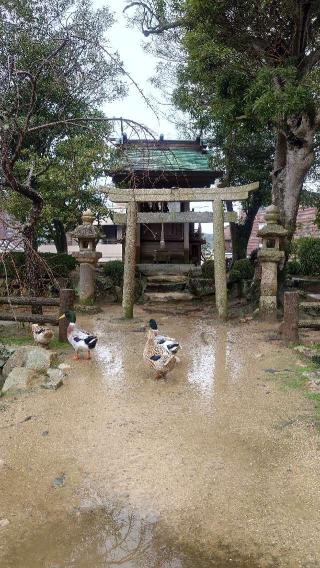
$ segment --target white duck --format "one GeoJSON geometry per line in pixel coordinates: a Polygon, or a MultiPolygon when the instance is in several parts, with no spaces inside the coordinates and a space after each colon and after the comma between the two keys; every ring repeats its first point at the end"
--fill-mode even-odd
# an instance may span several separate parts
{"type": "Polygon", "coordinates": [[[36,343],[41,345],[44,346],[48,346],[49,342],[53,339],[54,335],[54,333],[50,328],[41,326],[37,324],[32,324],[31,327],[33,336],[36,343]]]}
{"type": "Polygon", "coordinates": [[[69,323],[67,330],[67,337],[69,342],[74,349],[76,354],[75,358],[78,360],[80,359],[79,355],[82,351],[82,353],[87,353],[87,359],[91,359],[91,352],[95,347],[98,340],[97,336],[90,334],[83,330],[76,329],[76,313],[72,310],[68,310],[58,319],[66,318],[69,323]]]}
{"type": "Polygon", "coordinates": [[[149,324],[150,328],[154,331],[154,338],[155,342],[159,345],[161,345],[166,349],[168,353],[173,354],[175,355],[177,352],[181,347],[179,343],[176,339],[166,336],[160,335],[158,329],[157,323],[154,319],[150,319],[149,324]]]}

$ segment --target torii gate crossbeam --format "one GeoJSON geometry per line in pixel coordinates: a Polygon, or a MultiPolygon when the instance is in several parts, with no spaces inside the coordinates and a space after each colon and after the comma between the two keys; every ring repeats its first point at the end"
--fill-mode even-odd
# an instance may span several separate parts
{"type": "MultiPolygon", "coordinates": [[[[222,320],[227,318],[227,284],[225,259],[224,226],[225,215],[223,204],[224,200],[241,201],[247,199],[250,192],[259,189],[259,182],[246,185],[237,187],[189,188],[165,188],[161,189],[147,188],[102,188],[102,192],[107,193],[109,198],[113,203],[127,203],[127,227],[125,253],[123,294],[123,305],[124,315],[127,319],[133,317],[136,239],[137,232],[136,227],[137,223],[142,220],[138,213],[137,202],[151,202],[212,201],[214,230],[215,237],[214,242],[215,297],[219,316],[222,320]]],[[[188,221],[193,221],[192,213],[196,220],[198,213],[196,212],[188,212],[188,221]]],[[[151,212],[147,223],[152,223],[151,212]]],[[[155,217],[160,215],[154,212],[155,217]]]]}

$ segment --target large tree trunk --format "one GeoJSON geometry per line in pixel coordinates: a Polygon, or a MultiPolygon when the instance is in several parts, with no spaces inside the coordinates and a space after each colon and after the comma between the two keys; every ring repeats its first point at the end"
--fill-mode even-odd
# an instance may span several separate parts
{"type": "Polygon", "coordinates": [[[63,224],[61,220],[55,217],[52,221],[54,229],[53,233],[53,237],[57,252],[58,253],[68,253],[68,249],[67,240],[65,229],[63,224]]]}
{"type": "Polygon", "coordinates": [[[273,203],[279,207],[281,220],[286,229],[289,231],[288,240],[290,241],[295,231],[296,225],[296,221],[300,200],[301,193],[304,181],[309,170],[313,163],[315,157],[313,148],[314,142],[315,129],[307,115],[301,117],[292,119],[288,123],[288,129],[278,130],[277,135],[275,156],[274,161],[274,168],[272,174],[272,193],[273,203]]]}
{"type": "MultiPolygon", "coordinates": [[[[287,129],[278,129],[274,162],[274,168],[272,174],[272,199],[274,204],[277,205],[280,211],[280,220],[284,226],[288,231],[288,236],[284,247],[285,253],[285,260],[288,260],[290,247],[289,246],[296,228],[296,220],[299,207],[301,194],[304,181],[315,158],[314,153],[314,141],[315,129],[307,115],[301,117],[292,119],[287,121],[287,129]]],[[[286,274],[283,266],[278,272],[278,302],[282,307],[285,281],[286,274]]]]}
{"type": "MultiPolygon", "coordinates": [[[[232,247],[232,258],[233,262],[240,259],[246,258],[247,254],[247,247],[251,234],[254,221],[257,213],[261,205],[261,197],[258,191],[250,198],[250,203],[247,212],[245,220],[243,224],[230,222],[230,228],[232,247]]],[[[233,211],[233,207],[232,202],[227,201],[227,211],[233,211]]]]}

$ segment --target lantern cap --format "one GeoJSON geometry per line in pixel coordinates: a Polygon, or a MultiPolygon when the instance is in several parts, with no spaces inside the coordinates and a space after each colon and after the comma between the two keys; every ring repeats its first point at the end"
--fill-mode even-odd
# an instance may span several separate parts
{"type": "Polygon", "coordinates": [[[257,232],[258,236],[263,238],[274,237],[284,237],[289,233],[279,222],[280,217],[280,213],[279,209],[276,205],[272,204],[266,208],[265,213],[265,218],[266,224],[257,232]]]}

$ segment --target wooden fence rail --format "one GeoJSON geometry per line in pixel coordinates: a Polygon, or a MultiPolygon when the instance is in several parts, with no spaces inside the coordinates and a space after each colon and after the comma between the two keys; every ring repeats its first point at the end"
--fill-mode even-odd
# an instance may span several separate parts
{"type": "Polygon", "coordinates": [[[0,297],[0,304],[19,305],[43,306],[60,306],[60,298],[55,298],[33,297],[27,297],[19,296],[17,297],[0,297]]]}
{"type": "Polygon", "coordinates": [[[25,297],[0,297],[0,304],[15,306],[54,306],[59,307],[59,311],[57,315],[27,314],[16,314],[13,308],[11,311],[0,313],[0,321],[13,321],[57,325],[59,326],[59,341],[66,341],[67,337],[67,329],[68,323],[65,318],[59,321],[59,316],[69,309],[74,309],[75,294],[73,289],[61,289],[60,292],[59,298],[25,297]]]}
{"type": "Polygon", "coordinates": [[[299,343],[299,329],[303,328],[320,329],[320,319],[300,319],[299,311],[299,307],[301,307],[306,311],[314,310],[320,307],[320,303],[314,302],[303,302],[299,303],[300,296],[299,291],[284,292],[284,318],[280,328],[281,335],[284,340],[289,343],[291,342],[295,343],[299,343]]]}

